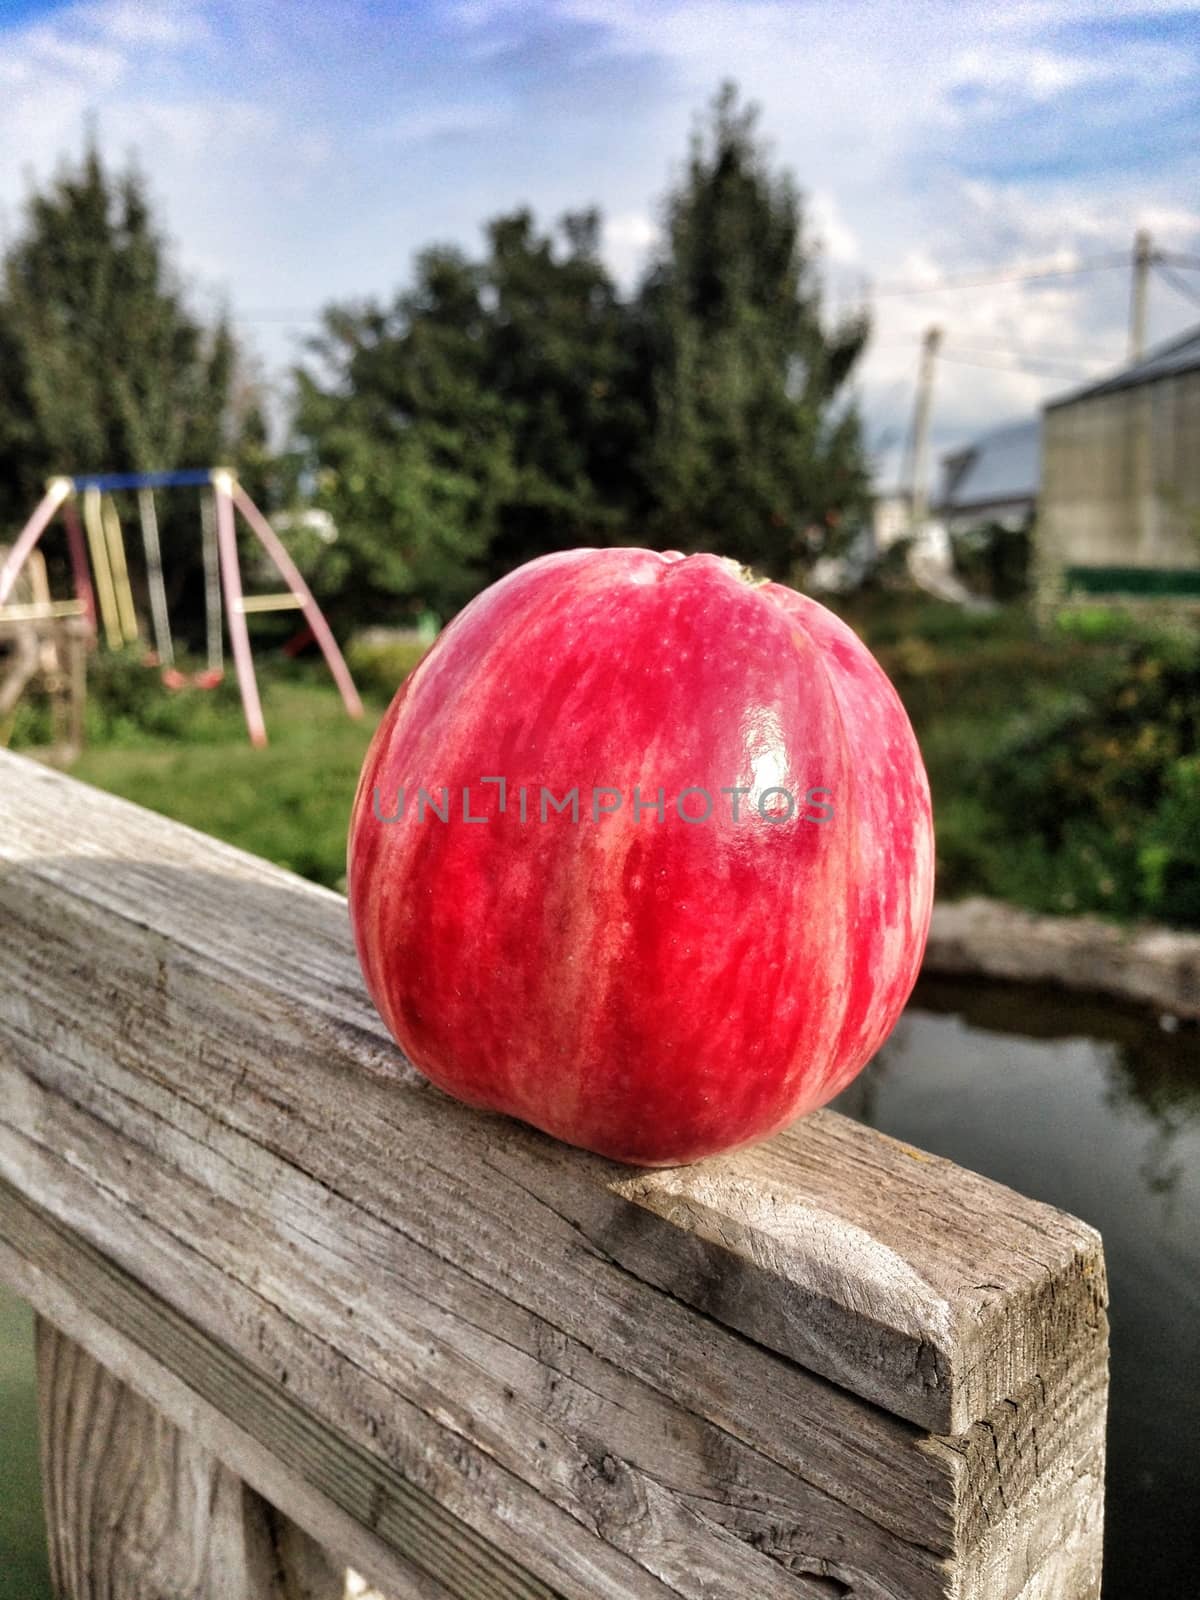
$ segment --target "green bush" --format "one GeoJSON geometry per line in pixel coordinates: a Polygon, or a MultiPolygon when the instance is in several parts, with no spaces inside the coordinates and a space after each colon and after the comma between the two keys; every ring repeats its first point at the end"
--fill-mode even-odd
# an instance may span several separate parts
{"type": "Polygon", "coordinates": [[[1151,821],[1138,856],[1141,898],[1156,917],[1183,925],[1200,926],[1200,755],[1177,760],[1168,772],[1163,797],[1151,821]]]}
{"type": "Polygon", "coordinates": [[[1029,527],[1013,529],[996,522],[989,522],[953,535],[951,541],[953,562],[956,572],[972,590],[998,601],[1008,601],[1020,598],[1028,593],[1030,584],[1031,540],[1029,527]]]}
{"type": "MultiPolygon", "coordinates": [[[[239,693],[231,671],[214,689],[204,689],[191,685],[175,691],[165,687],[160,670],[144,665],[139,650],[116,652],[98,650],[89,658],[87,701],[85,715],[85,741],[92,745],[123,745],[143,743],[147,737],[182,742],[207,742],[239,724],[242,715],[239,693]]],[[[198,669],[199,663],[180,660],[177,668],[187,676],[198,669]]]]}
{"type": "Polygon", "coordinates": [[[1194,637],[1142,628],[1138,634],[1114,642],[1102,667],[1096,663],[1071,691],[1048,696],[1006,720],[984,752],[965,762],[961,779],[986,807],[990,825],[975,838],[973,863],[990,891],[1042,909],[1060,911],[1099,910],[1123,917],[1146,916],[1200,926],[1200,644],[1194,637]]]}
{"type": "MultiPolygon", "coordinates": [[[[173,692],[164,685],[159,669],[144,664],[141,651],[137,648],[114,652],[101,648],[88,655],[87,686],[84,714],[85,744],[127,746],[158,738],[181,742],[205,742],[224,735],[239,725],[242,715],[238,690],[230,675],[213,690],[190,686],[173,692]]],[[[35,687],[15,709],[9,740],[13,749],[45,746],[51,742],[52,730],[49,698],[35,687]]],[[[179,669],[187,675],[198,668],[199,663],[179,662],[179,669]]]]}
{"type": "Polygon", "coordinates": [[[1139,631],[1138,625],[1130,613],[1114,607],[1098,605],[1081,605],[1061,610],[1054,619],[1057,632],[1067,636],[1092,641],[1131,637],[1139,631]]]}
{"type": "Polygon", "coordinates": [[[409,636],[383,637],[366,633],[351,639],[346,650],[347,663],[362,694],[374,699],[390,702],[400,685],[416,667],[428,649],[428,643],[424,640],[409,636]]]}

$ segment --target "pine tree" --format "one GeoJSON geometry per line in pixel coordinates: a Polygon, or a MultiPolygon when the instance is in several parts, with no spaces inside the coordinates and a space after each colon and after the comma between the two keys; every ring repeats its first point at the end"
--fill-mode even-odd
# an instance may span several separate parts
{"type": "Polygon", "coordinates": [[[846,387],[869,331],[860,317],[826,328],[802,201],[788,173],[773,174],[756,139],[756,109],[739,107],[735,87],[726,84],[715,101],[708,130],[694,138],[686,176],[666,203],[665,249],[643,284],[641,300],[652,421],[642,469],[657,543],[685,549],[717,549],[784,581],[801,582],[814,557],[838,546],[865,500],[866,475],[857,414],[846,387]]]}
{"type": "Polygon", "coordinates": [[[7,253],[0,282],[0,484],[5,495],[0,511],[6,523],[30,509],[49,474],[91,471],[152,470],[211,464],[236,453],[240,420],[231,404],[238,355],[231,332],[223,319],[208,329],[188,312],[137,172],[110,175],[93,143],[77,168],[64,168],[48,189],[30,196],[23,228],[7,253]]]}

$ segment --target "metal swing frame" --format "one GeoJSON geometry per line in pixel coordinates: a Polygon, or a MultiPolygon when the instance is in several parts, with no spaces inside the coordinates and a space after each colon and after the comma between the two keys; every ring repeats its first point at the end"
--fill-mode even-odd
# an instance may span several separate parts
{"type": "Polygon", "coordinates": [[[350,717],[360,717],[364,709],[335,638],[306,583],[270,524],[239,483],[233,469],[222,467],[169,472],[93,474],[51,479],[44,495],[0,568],[0,618],[25,608],[4,608],[17,576],[61,507],[67,533],[75,601],[54,603],[86,618],[94,632],[97,625],[97,610],[110,649],[137,640],[138,632],[120,525],[113,500],[102,498],[118,490],[137,490],[157,655],[170,668],[175,658],[167,610],[153,491],[164,487],[197,487],[209,492],[202,501],[205,558],[208,665],[210,674],[220,671],[222,662],[221,597],[249,736],[256,747],[267,743],[246,618],[259,611],[301,610],[323,655],[350,717]],[[280,592],[261,595],[243,594],[237,548],[235,512],[239,512],[287,586],[280,592]],[[77,496],[83,501],[83,529],[75,504],[77,496]]]}

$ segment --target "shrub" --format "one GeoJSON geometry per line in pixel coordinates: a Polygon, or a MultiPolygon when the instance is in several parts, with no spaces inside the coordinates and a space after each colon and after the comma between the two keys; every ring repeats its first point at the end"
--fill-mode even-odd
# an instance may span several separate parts
{"type": "Polygon", "coordinates": [[[1082,605],[1062,610],[1055,616],[1054,625],[1058,632],[1067,636],[1092,641],[1131,637],[1138,632],[1138,625],[1130,613],[1110,606],[1094,605],[1082,605]]]}
{"type": "Polygon", "coordinates": [[[1072,691],[1047,697],[1010,719],[967,773],[971,789],[986,803],[994,824],[992,834],[979,849],[990,891],[1052,910],[1101,910],[1124,916],[1147,915],[1200,926],[1200,645],[1193,636],[1145,629],[1123,640],[1072,691]]]}
{"type": "Polygon", "coordinates": [[[1173,764],[1167,776],[1163,798],[1152,819],[1138,855],[1142,899],[1152,914],[1172,923],[1200,926],[1200,756],[1189,756],[1173,764]]]}
{"type": "Polygon", "coordinates": [[[361,692],[377,700],[390,701],[401,684],[421,660],[429,647],[429,641],[413,633],[388,633],[381,630],[372,630],[351,639],[346,650],[347,663],[361,692]]]}
{"type": "MultiPolygon", "coordinates": [[[[158,669],[145,665],[139,647],[115,652],[99,648],[88,656],[84,732],[85,744],[126,746],[145,742],[147,738],[165,738],[180,742],[203,742],[218,737],[241,722],[239,691],[229,677],[211,691],[188,687],[174,692],[165,687],[158,669]]],[[[48,696],[36,689],[19,703],[13,716],[10,743],[14,749],[48,745],[53,734],[48,696]]],[[[188,674],[197,664],[180,661],[180,669],[188,674]]]]}
{"type": "Polygon", "coordinates": [[[1031,539],[1028,527],[1013,529],[992,521],[952,535],[951,544],[954,567],[957,573],[970,588],[997,601],[1010,601],[1027,595],[1030,584],[1031,539]]]}

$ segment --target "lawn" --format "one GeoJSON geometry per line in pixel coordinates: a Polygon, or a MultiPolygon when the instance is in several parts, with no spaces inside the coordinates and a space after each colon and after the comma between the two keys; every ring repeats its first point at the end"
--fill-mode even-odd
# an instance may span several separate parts
{"type": "Polygon", "coordinates": [[[363,719],[351,721],[333,687],[306,676],[285,676],[282,669],[263,678],[261,699],[270,742],[264,750],[251,747],[238,706],[228,699],[214,708],[196,698],[197,719],[203,719],[205,738],[128,733],[119,742],[88,748],[71,770],[75,777],[226,840],[328,886],[338,887],[344,879],[346,832],[352,798],[365,751],[384,706],[369,701],[363,719]]]}

